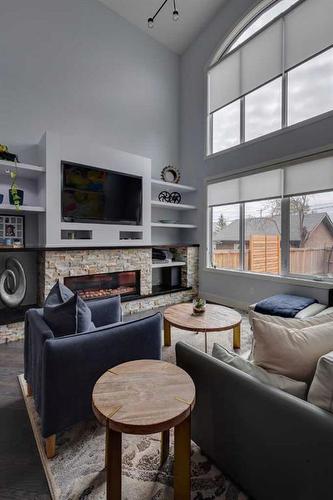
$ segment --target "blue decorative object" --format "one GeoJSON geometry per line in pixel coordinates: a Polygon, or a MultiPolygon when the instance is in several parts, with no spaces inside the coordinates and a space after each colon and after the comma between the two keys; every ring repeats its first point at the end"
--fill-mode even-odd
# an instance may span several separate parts
{"type": "Polygon", "coordinates": [[[0,194],[0,204],[2,204],[4,197],[4,195],[2,194],[0,194]]]}

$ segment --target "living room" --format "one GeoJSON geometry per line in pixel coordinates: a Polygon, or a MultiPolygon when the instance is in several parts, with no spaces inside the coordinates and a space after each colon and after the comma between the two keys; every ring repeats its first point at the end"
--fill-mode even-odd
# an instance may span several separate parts
{"type": "Polygon", "coordinates": [[[333,47],[331,24],[333,4],[328,0],[115,0],[1,0],[0,106],[0,499],[142,499],[197,498],[275,500],[331,498],[330,458],[333,447],[332,387],[333,319],[333,47]]]}

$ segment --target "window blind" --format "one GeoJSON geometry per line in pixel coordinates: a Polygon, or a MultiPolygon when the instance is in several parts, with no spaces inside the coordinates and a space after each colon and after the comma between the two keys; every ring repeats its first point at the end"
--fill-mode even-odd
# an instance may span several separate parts
{"type": "Polygon", "coordinates": [[[298,163],[284,168],[284,194],[287,196],[314,192],[318,191],[333,190],[333,157],[324,157],[298,163]]]}
{"type": "Polygon", "coordinates": [[[333,190],[333,156],[317,157],[318,158],[309,159],[281,167],[272,170],[233,179],[208,184],[207,191],[207,200],[208,206],[214,206],[282,197],[325,191],[333,190]]]}
{"type": "Polygon", "coordinates": [[[306,0],[285,15],[285,36],[286,70],[300,63],[306,59],[329,47],[333,41],[333,29],[332,25],[333,15],[333,0],[306,0]]]}
{"type": "Polygon", "coordinates": [[[209,107],[209,113],[213,112],[266,82],[282,74],[282,21],[280,19],[250,40],[242,47],[224,58],[221,62],[210,70],[208,75],[209,107]]]}
{"type": "Polygon", "coordinates": [[[225,181],[209,184],[207,190],[207,196],[208,206],[212,206],[258,200],[272,198],[277,198],[282,196],[283,182],[283,172],[281,168],[269,171],[263,172],[225,181]]]}

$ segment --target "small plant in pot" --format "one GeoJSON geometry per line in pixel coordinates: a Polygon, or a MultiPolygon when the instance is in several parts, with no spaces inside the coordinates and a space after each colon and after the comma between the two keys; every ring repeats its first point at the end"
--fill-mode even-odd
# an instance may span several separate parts
{"type": "Polygon", "coordinates": [[[16,183],[17,173],[17,169],[16,160],[15,162],[15,170],[14,170],[10,172],[10,176],[12,181],[11,186],[9,190],[9,201],[11,205],[15,205],[16,210],[20,210],[20,207],[23,203],[24,195],[24,191],[19,189],[18,188],[16,183]]]}
{"type": "Polygon", "coordinates": [[[193,312],[196,314],[202,314],[205,312],[206,306],[206,300],[199,297],[198,297],[193,300],[193,312]]]}

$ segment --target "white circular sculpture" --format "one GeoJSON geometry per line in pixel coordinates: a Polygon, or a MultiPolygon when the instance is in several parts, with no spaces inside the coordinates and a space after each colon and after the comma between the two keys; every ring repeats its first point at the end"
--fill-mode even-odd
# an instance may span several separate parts
{"type": "Polygon", "coordinates": [[[26,276],[23,268],[21,264],[17,259],[13,258],[8,258],[5,263],[6,269],[1,273],[0,278],[0,298],[3,303],[8,307],[14,308],[21,304],[24,299],[26,292],[27,285],[26,280],[26,276]]]}

